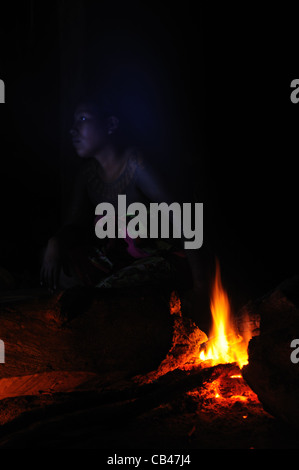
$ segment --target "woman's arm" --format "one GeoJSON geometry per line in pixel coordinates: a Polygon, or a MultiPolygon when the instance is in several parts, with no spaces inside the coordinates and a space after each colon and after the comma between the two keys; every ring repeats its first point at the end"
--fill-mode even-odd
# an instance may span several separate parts
{"type": "Polygon", "coordinates": [[[92,222],[94,218],[94,212],[88,195],[86,178],[84,172],[79,170],[75,176],[74,179],[71,193],[67,207],[66,213],[62,222],[62,226],[56,233],[54,237],[59,239],[61,243],[66,243],[69,245],[88,238],[92,232],[93,227],[92,222]]]}
{"type": "MultiPolygon", "coordinates": [[[[150,202],[155,202],[159,203],[164,202],[169,205],[174,202],[178,202],[157,173],[147,165],[144,165],[139,168],[136,183],[138,188],[150,202]]],[[[202,257],[201,249],[184,249],[192,273],[193,281],[193,289],[196,291],[201,292],[203,287],[204,277],[202,257]]],[[[189,191],[186,191],[186,200],[184,202],[194,203],[190,189],[189,191]]],[[[182,246],[186,240],[187,241],[184,235],[184,231],[180,228],[181,240],[182,246]]],[[[172,216],[172,211],[169,211],[171,223],[174,223],[172,216]]]]}
{"type": "Polygon", "coordinates": [[[80,241],[84,243],[92,233],[92,216],[93,218],[92,208],[89,201],[85,179],[83,173],[78,173],[74,179],[73,188],[67,213],[61,227],[49,240],[44,253],[40,274],[40,280],[41,284],[51,290],[58,288],[61,269],[68,272],[68,267],[66,253],[69,248],[79,243],[80,241]]]}

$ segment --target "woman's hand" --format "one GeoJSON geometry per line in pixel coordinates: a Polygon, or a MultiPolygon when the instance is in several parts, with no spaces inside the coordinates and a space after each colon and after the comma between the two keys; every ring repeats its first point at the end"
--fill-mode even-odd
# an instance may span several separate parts
{"type": "Polygon", "coordinates": [[[41,269],[40,274],[40,281],[41,285],[46,287],[52,292],[59,287],[59,280],[62,264],[61,248],[59,242],[57,238],[53,237],[48,242],[44,255],[41,269]]]}

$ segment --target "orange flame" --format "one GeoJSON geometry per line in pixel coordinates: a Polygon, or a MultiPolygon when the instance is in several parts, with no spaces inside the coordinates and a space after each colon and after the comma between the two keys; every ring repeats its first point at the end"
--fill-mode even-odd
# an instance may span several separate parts
{"type": "Polygon", "coordinates": [[[204,348],[200,353],[199,357],[200,361],[209,361],[209,365],[215,365],[223,363],[231,363],[236,362],[241,368],[248,363],[247,347],[250,338],[241,337],[237,332],[232,318],[229,300],[227,295],[222,285],[219,264],[217,261],[215,278],[210,306],[212,315],[213,322],[212,329],[209,336],[209,340],[205,343],[204,348]]]}
{"type": "MultiPolygon", "coordinates": [[[[188,370],[195,366],[206,367],[227,363],[235,363],[241,368],[248,363],[248,358],[247,349],[248,343],[251,338],[251,333],[242,336],[237,333],[231,314],[229,301],[226,293],[222,286],[219,265],[217,261],[216,268],[216,273],[212,295],[211,304],[211,309],[213,320],[213,326],[210,334],[210,338],[190,319],[186,318],[182,315],[180,299],[174,291],[171,295],[170,302],[170,312],[174,317],[172,345],[167,355],[156,370],[140,376],[136,376],[135,380],[140,383],[148,383],[152,382],[165,374],[178,368],[188,370]]],[[[213,384],[216,399],[221,396],[220,390],[216,390],[217,384],[213,384]]],[[[235,374],[231,378],[241,378],[242,374],[235,374]]]]}

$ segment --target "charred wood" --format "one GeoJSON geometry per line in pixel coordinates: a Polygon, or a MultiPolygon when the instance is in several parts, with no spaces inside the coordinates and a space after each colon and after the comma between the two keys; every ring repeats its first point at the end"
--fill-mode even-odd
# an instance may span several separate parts
{"type": "Polygon", "coordinates": [[[299,337],[299,278],[295,277],[282,283],[276,289],[250,305],[250,309],[260,316],[260,334],[252,338],[249,344],[249,364],[243,368],[243,375],[248,384],[257,395],[266,410],[274,416],[298,428],[299,424],[299,364],[291,362],[291,344],[292,340],[299,337]]]}
{"type": "Polygon", "coordinates": [[[203,369],[198,367],[188,371],[177,370],[170,372],[152,384],[138,385],[131,383],[123,385],[119,384],[101,392],[87,392],[73,393],[66,403],[56,404],[44,409],[28,413],[1,428],[0,437],[0,448],[46,448],[53,447],[53,442],[59,447],[76,446],[76,439],[80,440],[91,436],[98,435],[114,427],[120,428],[126,426],[129,421],[136,419],[139,415],[165,403],[169,403],[184,392],[200,387],[207,382],[214,380],[226,371],[234,367],[233,365],[223,365],[203,369]]]}

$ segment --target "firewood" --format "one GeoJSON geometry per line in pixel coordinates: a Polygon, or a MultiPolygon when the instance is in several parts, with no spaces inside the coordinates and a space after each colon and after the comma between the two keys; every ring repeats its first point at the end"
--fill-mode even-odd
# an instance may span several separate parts
{"type": "Polygon", "coordinates": [[[250,305],[250,309],[260,316],[260,334],[252,339],[249,344],[249,364],[243,368],[243,375],[248,384],[257,395],[266,410],[274,416],[294,426],[299,427],[299,365],[292,362],[290,357],[292,351],[291,344],[292,340],[299,337],[299,279],[296,277],[284,282],[271,292],[250,305]]]}
{"type": "Polygon", "coordinates": [[[123,389],[117,384],[101,392],[87,392],[73,393],[66,403],[55,404],[45,409],[36,410],[0,428],[0,448],[48,448],[53,447],[53,440],[56,446],[64,447],[69,436],[73,447],[76,443],[76,439],[81,439],[93,435],[99,436],[104,432],[115,427],[119,429],[127,425],[129,421],[133,420],[140,415],[164,403],[169,403],[184,392],[200,387],[205,383],[218,377],[226,370],[235,367],[230,364],[207,368],[195,367],[189,371],[177,370],[169,372],[151,384],[139,385],[129,381],[123,389]]]}

